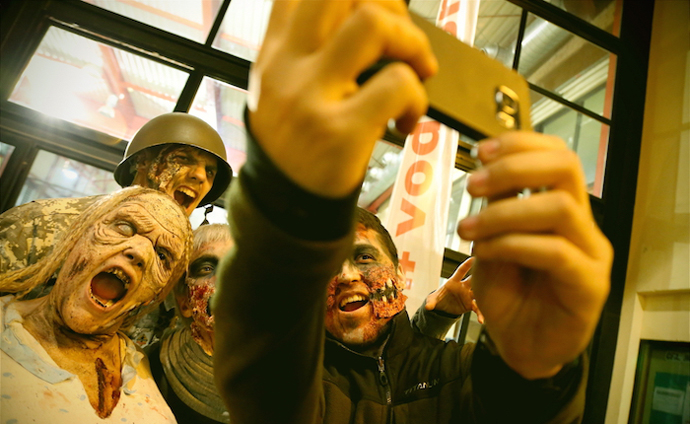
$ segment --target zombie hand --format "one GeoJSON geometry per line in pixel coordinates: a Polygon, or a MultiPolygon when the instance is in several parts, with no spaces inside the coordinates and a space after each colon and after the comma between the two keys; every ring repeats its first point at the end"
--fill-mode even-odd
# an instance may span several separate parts
{"type": "Polygon", "coordinates": [[[451,277],[447,280],[445,284],[438,289],[427,296],[425,308],[428,310],[433,310],[443,312],[452,315],[460,316],[469,311],[474,311],[477,315],[479,323],[484,323],[484,318],[476,303],[471,286],[472,277],[467,275],[474,262],[474,258],[470,257],[460,264],[451,277]]]}

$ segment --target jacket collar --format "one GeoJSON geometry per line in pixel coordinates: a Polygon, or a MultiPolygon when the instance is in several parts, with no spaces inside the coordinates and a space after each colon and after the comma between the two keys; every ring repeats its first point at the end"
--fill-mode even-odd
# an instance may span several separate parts
{"type": "MultiPolygon", "coordinates": [[[[407,311],[404,309],[394,316],[391,321],[391,328],[387,337],[383,342],[384,346],[382,355],[384,359],[389,358],[407,350],[413,338],[413,331],[407,311]]],[[[363,357],[373,357],[370,355],[365,355],[355,351],[334,338],[327,332],[326,334],[327,346],[334,345],[339,347],[355,355],[363,357]]]]}

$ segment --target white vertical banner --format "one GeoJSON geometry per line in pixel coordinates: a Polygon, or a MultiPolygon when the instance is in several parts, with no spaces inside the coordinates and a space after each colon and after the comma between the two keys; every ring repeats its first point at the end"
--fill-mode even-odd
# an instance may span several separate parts
{"type": "MultiPolygon", "coordinates": [[[[459,136],[457,132],[423,116],[412,134],[408,135],[403,152],[403,157],[391,198],[390,214],[386,227],[390,232],[397,247],[400,261],[406,273],[405,293],[408,297],[407,308],[411,315],[419,308],[428,294],[438,288],[444,251],[445,234],[452,182],[451,178],[455,160],[459,136]]],[[[480,0],[442,0],[437,21],[437,25],[467,44],[473,45],[480,0]]]]}

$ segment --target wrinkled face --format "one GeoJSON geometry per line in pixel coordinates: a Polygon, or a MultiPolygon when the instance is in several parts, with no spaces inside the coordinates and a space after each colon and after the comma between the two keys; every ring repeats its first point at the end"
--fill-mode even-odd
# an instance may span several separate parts
{"type": "Polygon", "coordinates": [[[403,275],[400,267],[396,268],[379,239],[377,231],[370,229],[366,229],[360,224],[356,231],[353,253],[345,262],[340,272],[329,284],[327,291],[326,329],[333,337],[347,345],[355,347],[365,347],[377,341],[387,331],[387,325],[393,316],[403,309],[406,297],[402,293],[403,275]]]}
{"type": "Polygon", "coordinates": [[[204,243],[192,253],[189,269],[185,282],[188,289],[186,304],[183,308],[190,312],[181,311],[184,315],[191,314],[193,320],[191,325],[192,335],[195,340],[209,355],[213,355],[213,342],[214,320],[210,307],[210,300],[215,292],[216,280],[216,271],[219,261],[232,248],[233,242],[229,241],[216,241],[204,243]]]}
{"type": "Polygon", "coordinates": [[[181,146],[168,149],[164,149],[161,154],[149,164],[147,174],[148,187],[165,192],[174,198],[177,203],[181,205],[189,216],[211,189],[217,172],[217,159],[211,154],[191,146],[181,146]]]}
{"type": "Polygon", "coordinates": [[[157,193],[146,193],[124,202],[100,219],[83,235],[67,258],[58,276],[54,289],[50,294],[52,303],[67,326],[76,333],[94,335],[115,333],[127,317],[138,313],[140,309],[156,301],[177,271],[184,265],[183,255],[188,226],[187,219],[177,205],[170,199],[157,193]]]}

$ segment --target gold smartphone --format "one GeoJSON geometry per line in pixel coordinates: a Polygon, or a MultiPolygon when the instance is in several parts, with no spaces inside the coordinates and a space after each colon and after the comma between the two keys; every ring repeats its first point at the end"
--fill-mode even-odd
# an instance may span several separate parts
{"type": "Polygon", "coordinates": [[[515,71],[506,67],[501,63],[487,56],[483,52],[464,43],[415,13],[410,12],[413,21],[426,33],[439,64],[439,69],[436,75],[424,81],[430,104],[427,115],[432,118],[476,140],[497,135],[508,130],[531,130],[530,115],[529,88],[527,82],[515,71]]]}
{"type": "MultiPolygon", "coordinates": [[[[464,43],[413,12],[410,12],[412,19],[427,35],[439,64],[438,74],[424,81],[429,100],[428,116],[476,140],[495,136],[507,130],[531,130],[530,115],[529,87],[526,81],[515,71],[506,67],[501,63],[487,56],[483,52],[464,43]]],[[[358,80],[360,84],[391,61],[383,59],[359,76],[358,80]]]]}

